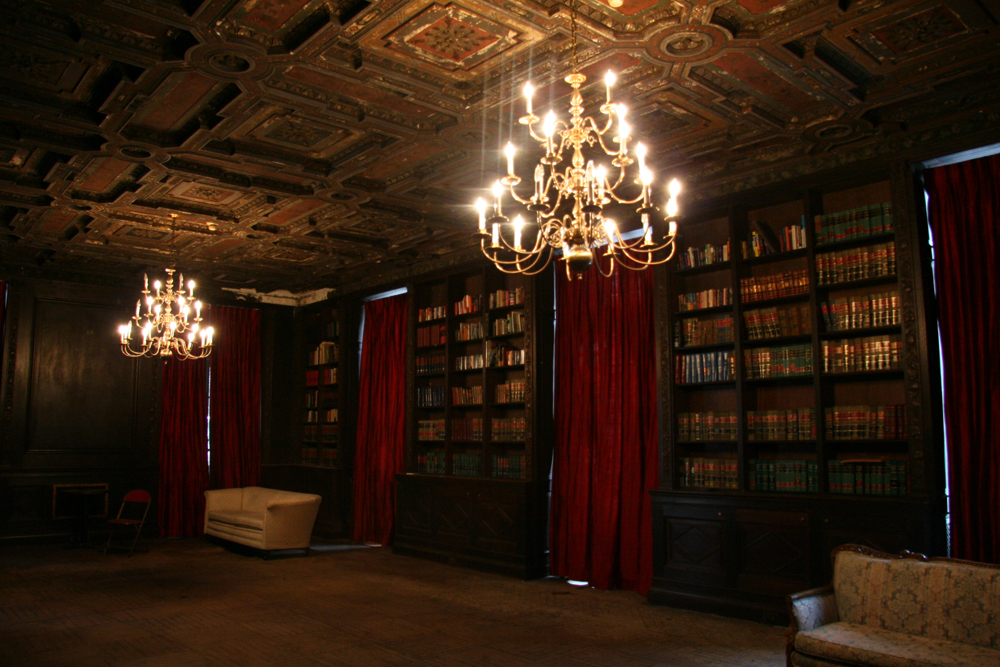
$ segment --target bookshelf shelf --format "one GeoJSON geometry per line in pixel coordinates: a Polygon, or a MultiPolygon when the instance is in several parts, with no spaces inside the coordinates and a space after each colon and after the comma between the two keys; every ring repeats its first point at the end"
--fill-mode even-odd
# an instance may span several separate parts
{"type": "Polygon", "coordinates": [[[767,191],[690,216],[681,231],[678,255],[696,255],[704,248],[733,247],[732,259],[722,264],[661,271],[656,306],[669,325],[660,328],[662,487],[654,493],[654,581],[649,601],[713,609],[762,619],[765,607],[779,617],[787,594],[829,582],[829,550],[844,542],[876,544],[888,551],[925,550],[940,536],[934,444],[927,439],[941,410],[915,388],[932,386],[928,362],[919,346],[934,333],[923,323],[923,286],[928,284],[919,249],[927,236],[913,214],[922,205],[895,206],[912,194],[912,178],[905,168],[891,174],[851,175],[838,182],[803,185],[801,191],[767,191]],[[732,354],[733,379],[720,382],[678,382],[720,370],[717,355],[732,354]],[[731,298],[732,304],[686,311],[687,304],[731,298]],[[731,329],[733,342],[714,342],[712,336],[731,329]],[[692,554],[714,554],[710,560],[685,560],[692,554]],[[848,479],[848,469],[861,477],[848,479]]]}

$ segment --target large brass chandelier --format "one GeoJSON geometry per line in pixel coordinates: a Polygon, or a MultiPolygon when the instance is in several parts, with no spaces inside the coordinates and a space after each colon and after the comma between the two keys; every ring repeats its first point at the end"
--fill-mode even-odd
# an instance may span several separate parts
{"type": "Polygon", "coordinates": [[[492,205],[482,198],[476,201],[482,252],[501,272],[535,275],[547,267],[555,250],[560,248],[569,279],[586,271],[595,262],[601,274],[610,277],[617,263],[629,270],[639,270],[671,260],[676,248],[679,181],[671,180],[665,218],[666,232],[658,236],[653,222],[659,210],[652,202],[653,175],[645,162],[647,151],[643,143],[636,143],[633,160],[628,146],[631,135],[624,105],[612,102],[613,72],[605,76],[606,101],[598,110],[607,118],[600,123],[591,116],[585,116],[580,88],[587,78],[578,69],[576,50],[576,8],[571,6],[571,29],[573,72],[563,79],[572,87],[568,122],[557,118],[552,110],[542,120],[532,112],[533,87],[529,81],[524,87],[527,114],[518,120],[545,152],[533,170],[534,193],[525,199],[514,189],[522,180],[515,172],[514,158],[516,150],[512,143],[506,144],[507,174],[492,186],[492,205]],[[628,210],[624,207],[637,206],[638,224],[633,220],[626,230],[605,213],[605,206],[628,210]],[[529,222],[519,214],[511,221],[506,214],[503,198],[506,189],[515,203],[526,206],[529,222]],[[584,149],[610,158],[611,170],[584,157],[584,149]],[[617,117],[617,137],[610,133],[617,117]]]}
{"type": "Polygon", "coordinates": [[[175,291],[174,286],[174,268],[167,268],[165,285],[155,280],[151,291],[148,276],[144,275],[143,298],[137,301],[135,314],[128,323],[119,327],[122,352],[129,357],[175,357],[182,360],[206,358],[211,353],[214,331],[212,327],[201,328],[201,316],[202,302],[193,299],[195,284],[193,280],[188,280],[186,292],[182,273],[175,291]],[[140,335],[133,346],[132,335],[133,321],[140,335]],[[143,303],[146,307],[145,315],[140,313],[143,303]]]}

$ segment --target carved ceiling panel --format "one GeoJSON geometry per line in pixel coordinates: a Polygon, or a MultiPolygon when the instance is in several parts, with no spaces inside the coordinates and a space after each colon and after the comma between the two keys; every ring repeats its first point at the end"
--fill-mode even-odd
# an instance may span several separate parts
{"type": "Polygon", "coordinates": [[[559,0],[235,0],[0,0],[0,273],[117,281],[173,263],[215,286],[297,291],[378,283],[475,256],[471,203],[498,174],[501,147],[510,139],[525,145],[515,119],[525,112],[520,90],[529,78],[536,88],[535,107],[565,113],[569,89],[563,81],[576,59],[587,80],[582,91],[588,111],[602,104],[604,71],[618,72],[616,99],[628,104],[636,135],[649,145],[656,173],[683,178],[694,198],[712,196],[932,141],[1000,126],[1000,30],[995,6],[978,0],[614,0],[575,0],[576,49],[570,5],[559,0]]]}

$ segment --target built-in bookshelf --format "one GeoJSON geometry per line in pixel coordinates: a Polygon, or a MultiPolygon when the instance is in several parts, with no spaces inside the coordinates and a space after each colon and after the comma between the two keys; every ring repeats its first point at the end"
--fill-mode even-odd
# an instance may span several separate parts
{"type": "Polygon", "coordinates": [[[552,392],[538,394],[539,378],[548,373],[547,385],[551,388],[551,274],[537,278],[503,274],[490,267],[481,266],[412,285],[410,289],[412,328],[406,471],[399,479],[399,521],[395,546],[398,552],[425,555],[448,553],[458,561],[535,575],[544,568],[544,508],[549,463],[539,463],[551,453],[550,425],[552,392]],[[449,524],[448,508],[457,494],[464,498],[460,528],[449,524]],[[513,520],[501,537],[481,542],[479,530],[490,531],[513,520]],[[539,311],[548,319],[548,329],[536,330],[539,311]],[[421,513],[419,509],[433,506],[442,509],[435,517],[421,513]],[[444,539],[448,531],[461,533],[444,539]]]}
{"type": "Polygon", "coordinates": [[[308,313],[304,325],[304,374],[303,378],[304,394],[301,407],[302,435],[299,461],[302,465],[336,469],[341,466],[340,438],[342,345],[342,319],[336,307],[328,306],[308,313]]]}
{"type": "Polygon", "coordinates": [[[525,301],[533,283],[525,277],[487,274],[482,269],[415,286],[415,356],[413,401],[418,437],[412,441],[407,469],[418,474],[497,479],[532,479],[532,467],[524,463],[533,456],[529,409],[532,397],[525,369],[530,351],[526,342],[533,321],[525,301]]]}
{"type": "Polygon", "coordinates": [[[817,186],[790,193],[769,193],[760,205],[740,202],[690,218],[681,227],[679,261],[662,272],[660,317],[665,318],[661,378],[664,400],[662,489],[653,495],[657,569],[651,600],[684,603],[700,596],[746,614],[767,606],[739,595],[769,594],[771,607],[781,614],[783,595],[826,582],[829,541],[855,541],[889,549],[926,549],[939,534],[930,513],[936,473],[924,434],[934,428],[934,407],[913,402],[913,389],[929,382],[928,366],[913,363],[926,330],[914,317],[907,323],[904,312],[923,313],[921,267],[901,278],[901,256],[913,266],[912,247],[921,236],[912,221],[900,221],[895,203],[908,192],[903,179],[882,178],[817,186]],[[840,516],[860,513],[871,518],[845,524],[840,516]]]}

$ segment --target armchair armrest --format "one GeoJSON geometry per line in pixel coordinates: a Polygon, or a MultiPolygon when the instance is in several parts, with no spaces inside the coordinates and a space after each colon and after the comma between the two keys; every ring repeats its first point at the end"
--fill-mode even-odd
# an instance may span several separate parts
{"type": "Polygon", "coordinates": [[[832,586],[828,585],[787,596],[790,621],[790,625],[786,632],[786,656],[787,664],[791,665],[791,654],[794,648],[795,635],[799,632],[808,630],[839,621],[839,616],[835,594],[832,586]]]}

